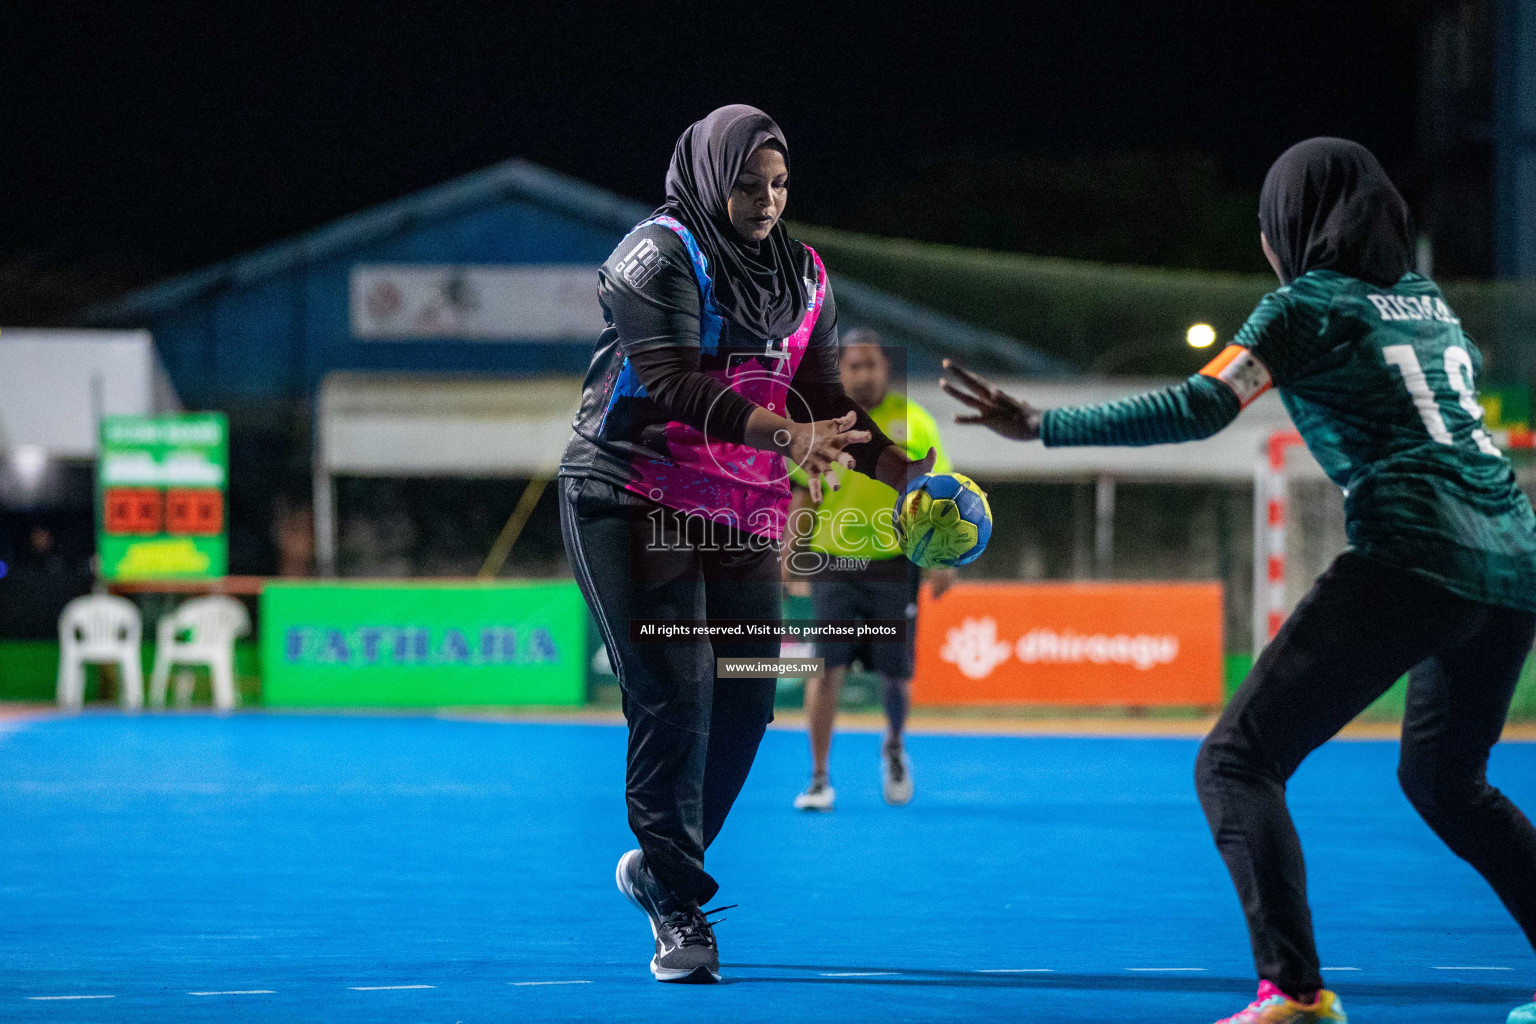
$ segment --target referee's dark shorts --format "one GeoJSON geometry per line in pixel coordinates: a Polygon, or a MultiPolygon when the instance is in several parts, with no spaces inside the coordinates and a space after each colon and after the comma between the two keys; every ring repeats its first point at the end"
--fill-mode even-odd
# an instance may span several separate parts
{"type": "Polygon", "coordinates": [[[849,667],[855,659],[868,671],[899,679],[911,679],[915,663],[915,639],[918,593],[921,583],[921,569],[902,556],[889,559],[871,561],[863,568],[838,568],[835,563],[816,575],[811,581],[811,600],[817,621],[842,620],[905,620],[906,628],[901,641],[841,640],[817,640],[816,656],[825,659],[825,668],[849,667]]]}

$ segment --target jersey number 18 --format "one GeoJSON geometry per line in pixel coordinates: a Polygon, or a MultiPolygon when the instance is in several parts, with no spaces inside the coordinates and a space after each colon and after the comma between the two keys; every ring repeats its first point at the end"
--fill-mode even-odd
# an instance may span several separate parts
{"type": "MultiPolygon", "coordinates": [[[[1454,444],[1453,436],[1447,426],[1436,396],[1430,386],[1413,345],[1402,344],[1383,347],[1382,354],[1387,363],[1397,368],[1429,435],[1436,442],[1447,445],[1454,444]]],[[[1458,346],[1450,345],[1444,351],[1444,369],[1451,387],[1456,393],[1459,406],[1471,417],[1473,424],[1471,435],[1478,448],[1486,454],[1497,456],[1502,455],[1489,435],[1479,426],[1485,413],[1477,402],[1473,374],[1473,365],[1469,352],[1458,346]]]]}

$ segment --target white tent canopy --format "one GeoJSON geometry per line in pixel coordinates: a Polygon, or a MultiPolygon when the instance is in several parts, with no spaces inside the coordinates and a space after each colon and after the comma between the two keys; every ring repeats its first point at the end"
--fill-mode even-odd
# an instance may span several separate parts
{"type": "Polygon", "coordinates": [[[525,379],[419,377],[341,373],[326,376],[319,393],[317,469],[334,475],[401,477],[465,476],[525,477],[554,472],[568,438],[582,388],[579,377],[525,379]]]}
{"type": "MultiPolygon", "coordinates": [[[[575,377],[522,379],[417,377],[347,373],[328,376],[321,387],[314,472],[317,551],[323,572],[334,569],[336,521],[334,479],[338,475],[408,477],[455,476],[531,477],[553,475],[568,438],[582,383],[575,377]]],[[[1276,431],[1290,428],[1289,418],[1275,393],[1260,396],[1227,430],[1200,442],[1140,448],[1048,448],[1005,441],[980,428],[957,426],[951,420],[963,407],[940,391],[934,381],[910,381],[908,394],[937,417],[955,469],[988,480],[1093,481],[1098,491],[1096,547],[1104,557],[1111,545],[1115,481],[1245,484],[1253,483],[1264,443],[1276,431]]],[[[999,380],[995,383],[1041,407],[1095,403],[1175,383],[1170,380],[999,380]]],[[[1301,472],[1321,472],[1308,455],[1291,461],[1301,472]]]]}
{"type": "MultiPolygon", "coordinates": [[[[533,476],[553,472],[569,436],[582,385],[577,378],[504,379],[378,376],[351,373],[328,376],[320,390],[318,469],[330,475],[387,476],[533,476]]],[[[1107,474],[1123,479],[1238,483],[1251,481],[1262,444],[1274,431],[1291,427],[1277,395],[1264,394],[1225,430],[1206,441],[1142,448],[1050,448],[1006,442],[980,428],[953,425],[952,418],[964,409],[929,381],[911,381],[908,393],[938,418],[952,462],[962,472],[994,480],[1090,479],[1107,474]]],[[[1043,407],[1094,403],[1169,385],[1173,380],[998,380],[1000,386],[1043,407]]]]}
{"type": "MultiPolygon", "coordinates": [[[[1104,476],[1139,481],[1248,483],[1252,479],[1262,447],[1273,432],[1293,428],[1277,394],[1268,392],[1243,411],[1237,420],[1215,436],[1200,441],[1143,447],[1073,447],[1049,449],[1037,444],[1019,444],[1002,440],[985,429],[954,425],[953,417],[968,410],[929,382],[913,382],[908,394],[932,413],[939,423],[950,458],[959,471],[995,480],[1078,480],[1104,476]]],[[[1081,379],[1077,380],[1004,380],[993,381],[1010,393],[1042,408],[1094,404],[1172,385],[1178,381],[1163,379],[1081,379]]]]}
{"type": "Polygon", "coordinates": [[[179,404],[158,362],[148,331],[64,330],[0,328],[0,453],[15,455],[18,451],[46,459],[81,460],[94,458],[98,448],[98,418],[105,415],[146,415],[179,409],[179,404]]]}

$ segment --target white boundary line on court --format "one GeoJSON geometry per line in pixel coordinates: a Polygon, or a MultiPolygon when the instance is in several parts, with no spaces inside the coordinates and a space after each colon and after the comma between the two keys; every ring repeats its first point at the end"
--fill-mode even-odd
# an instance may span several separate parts
{"type": "Polygon", "coordinates": [[[1152,972],[1159,973],[1182,972],[1206,972],[1208,969],[1201,967],[1130,967],[1125,970],[1133,972],[1152,972]]]}
{"type": "Polygon", "coordinates": [[[32,1001],[88,1000],[107,999],[116,998],[116,995],[106,994],[100,995],[63,995],[41,996],[30,996],[26,998],[32,1001]]]}
{"type": "MultiPolygon", "coordinates": [[[[1073,719],[990,716],[948,723],[943,715],[930,718],[920,712],[909,720],[909,735],[1092,739],[1201,739],[1215,719],[1151,719],[1157,723],[1178,722],[1177,728],[1147,726],[1141,719],[1121,728],[1106,728],[1102,723],[1123,723],[1127,720],[1096,716],[1073,719]]],[[[436,708],[325,708],[322,712],[306,708],[274,708],[242,709],[240,714],[292,717],[334,717],[421,718],[482,724],[533,725],[582,725],[608,728],[625,726],[621,711],[615,708],[586,708],[576,711],[542,709],[525,713],[516,707],[455,706],[436,708]]],[[[1399,742],[1399,722],[1352,722],[1333,742],[1399,742]]],[[[60,721],[89,716],[108,717],[118,714],[116,707],[87,707],[84,711],[67,714],[42,708],[0,718],[0,722],[29,724],[60,721]]],[[[839,732],[880,734],[885,726],[874,721],[880,712],[840,715],[839,732]]],[[[1536,743],[1536,722],[1509,722],[1499,742],[1509,744],[1536,743]]],[[[791,709],[783,709],[769,728],[778,731],[802,731],[806,728],[802,714],[791,709]]],[[[188,717],[214,714],[206,708],[188,712],[188,717]]]]}
{"type": "MultiPolygon", "coordinates": [[[[1095,716],[1056,718],[1001,715],[949,720],[947,715],[928,716],[920,712],[909,719],[908,733],[915,736],[998,737],[1090,739],[1159,739],[1180,740],[1201,739],[1215,722],[1214,717],[1146,720],[1095,716]]],[[[440,720],[487,724],[622,727],[625,721],[617,709],[600,708],[564,713],[547,711],[524,714],[509,708],[450,707],[425,710],[424,716],[440,720]]],[[[1388,720],[1353,722],[1332,739],[1336,742],[1399,742],[1400,723],[1388,720]]],[[[839,732],[879,735],[885,729],[878,712],[842,714],[839,718],[839,732]]],[[[1502,743],[1536,743],[1536,723],[1522,721],[1508,724],[1501,738],[1502,743]]],[[[803,731],[806,727],[802,712],[781,708],[770,731],[803,731]]],[[[383,717],[415,717],[385,709],[370,709],[368,713],[383,717]]],[[[262,709],[263,714],[307,714],[306,710],[262,709]]],[[[327,714],[358,713],[353,709],[327,709],[327,714]]]]}
{"type": "Polygon", "coordinates": [[[1500,966],[1437,966],[1430,969],[1442,971],[1513,971],[1515,968],[1500,966]]]}
{"type": "MultiPolygon", "coordinates": [[[[188,991],[187,996],[204,997],[278,994],[275,989],[188,991]]],[[[24,997],[31,1001],[70,1001],[114,999],[116,994],[81,994],[77,995],[40,995],[24,997]]],[[[902,976],[903,971],[847,971],[843,972],[818,972],[821,977],[834,978],[889,977],[902,976]]],[[[517,987],[582,985],[595,983],[588,979],[509,981],[507,985],[517,987]]],[[[1514,967],[1485,965],[1449,965],[1430,967],[1437,971],[1512,972],[1514,967]]],[[[1125,971],[1143,973],[1205,973],[1210,969],[1202,967],[1126,967],[1125,971]]],[[[378,986],[348,986],[349,991],[399,991],[436,989],[436,985],[424,984],[378,986]]],[[[994,974],[1055,973],[1052,968],[993,968],[989,969],[974,969],[971,973],[994,974]]],[[[1319,968],[1325,972],[1363,972],[1362,968],[1346,966],[1319,968]]]]}

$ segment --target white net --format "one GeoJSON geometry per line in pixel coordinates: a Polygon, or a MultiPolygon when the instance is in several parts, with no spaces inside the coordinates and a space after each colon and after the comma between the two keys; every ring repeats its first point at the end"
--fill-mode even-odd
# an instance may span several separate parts
{"type": "MultiPolygon", "coordinates": [[[[1288,614],[1308,591],[1316,579],[1347,546],[1342,491],[1327,478],[1302,445],[1287,447],[1284,486],[1286,509],[1283,553],[1285,589],[1283,607],[1288,614]]],[[[1514,452],[1517,482],[1528,495],[1536,493],[1536,464],[1526,452],[1514,452]]]]}

